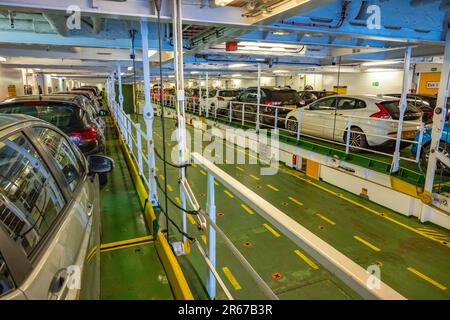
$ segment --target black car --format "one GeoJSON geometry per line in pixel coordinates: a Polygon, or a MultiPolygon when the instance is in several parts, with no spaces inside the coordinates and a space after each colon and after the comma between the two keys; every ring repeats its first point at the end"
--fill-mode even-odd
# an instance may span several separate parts
{"type": "MultiPolygon", "coordinates": [[[[278,121],[278,127],[284,127],[285,117],[291,110],[301,106],[300,102],[300,98],[296,90],[285,87],[261,87],[260,105],[265,105],[260,108],[260,123],[274,128],[275,116],[277,113],[278,121]]],[[[235,101],[243,103],[251,103],[244,106],[244,119],[251,122],[256,122],[257,104],[257,87],[249,87],[242,92],[235,101]]],[[[236,120],[242,120],[242,104],[233,104],[233,118],[236,120]]]]}
{"type": "MultiPolygon", "coordinates": [[[[437,102],[437,97],[432,95],[416,94],[408,94],[407,99],[414,103],[416,107],[418,107],[423,113],[423,121],[426,123],[431,123],[433,120],[434,110],[436,106],[437,102]]],[[[447,120],[450,119],[449,115],[450,109],[450,98],[447,101],[447,120]]],[[[400,98],[402,94],[398,93],[399,94],[386,94],[386,96],[390,96],[400,98]]]]}
{"type": "Polygon", "coordinates": [[[78,88],[74,88],[70,91],[89,91],[93,93],[97,100],[100,106],[103,104],[102,99],[103,98],[100,91],[99,90],[96,86],[82,86],[78,88]]]}
{"type": "MultiPolygon", "coordinates": [[[[92,116],[91,112],[85,109],[83,105],[83,97],[78,95],[66,94],[54,94],[52,95],[41,95],[21,96],[8,99],[0,103],[0,113],[5,114],[26,114],[46,121],[54,125],[67,134],[70,138],[80,149],[85,155],[104,154],[106,150],[105,137],[97,121],[92,116]]],[[[102,184],[106,183],[106,175],[100,175],[100,181],[102,184]]]]}
{"type": "Polygon", "coordinates": [[[313,102],[324,97],[336,95],[336,92],[332,91],[324,91],[326,90],[321,91],[307,90],[303,90],[305,91],[300,91],[298,92],[300,97],[300,103],[303,107],[304,106],[308,105],[313,102]]]}

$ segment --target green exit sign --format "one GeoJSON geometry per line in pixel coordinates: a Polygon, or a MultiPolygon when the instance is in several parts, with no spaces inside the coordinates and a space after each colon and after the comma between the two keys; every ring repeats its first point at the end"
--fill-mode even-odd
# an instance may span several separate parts
{"type": "Polygon", "coordinates": [[[372,86],[377,87],[379,87],[380,83],[378,82],[374,82],[373,81],[372,86]]]}
{"type": "Polygon", "coordinates": [[[434,72],[437,71],[437,67],[432,67],[431,70],[432,71],[434,72]]]}

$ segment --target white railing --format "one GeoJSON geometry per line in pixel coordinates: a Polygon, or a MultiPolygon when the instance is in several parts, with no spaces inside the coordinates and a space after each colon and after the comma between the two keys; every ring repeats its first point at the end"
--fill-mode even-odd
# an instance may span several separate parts
{"type": "MultiPolygon", "coordinates": [[[[376,118],[352,115],[344,115],[333,110],[329,112],[308,110],[304,108],[299,108],[292,113],[293,108],[253,103],[245,103],[233,101],[225,102],[227,106],[223,106],[225,101],[215,101],[216,106],[206,109],[201,99],[194,99],[187,97],[186,102],[186,112],[206,117],[210,119],[226,121],[231,124],[243,126],[258,130],[262,128],[278,129],[281,134],[299,141],[305,137],[336,146],[341,146],[346,154],[363,152],[376,154],[394,158],[394,149],[397,139],[403,147],[410,145],[416,145],[417,151],[415,155],[407,156],[401,155],[395,161],[403,160],[408,162],[419,163],[425,126],[422,121],[403,121],[403,128],[402,135],[398,137],[399,120],[376,118]],[[286,117],[291,111],[291,117],[286,117]],[[414,139],[418,133],[418,140],[414,139]]],[[[175,103],[175,97],[167,94],[163,100],[165,106],[173,107],[175,103]]],[[[160,103],[156,99],[154,103],[160,103]]]]}

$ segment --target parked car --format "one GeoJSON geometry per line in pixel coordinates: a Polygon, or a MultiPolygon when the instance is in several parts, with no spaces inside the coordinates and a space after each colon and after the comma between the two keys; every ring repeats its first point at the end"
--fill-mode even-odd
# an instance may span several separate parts
{"type": "MultiPolygon", "coordinates": [[[[428,160],[430,152],[431,147],[432,131],[432,126],[429,124],[423,134],[420,153],[420,162],[422,167],[426,168],[428,164],[428,160]]],[[[450,124],[448,121],[444,126],[439,145],[440,152],[441,151],[448,156],[450,156],[450,124]]],[[[418,145],[420,138],[420,133],[418,132],[414,139],[416,143],[412,145],[411,151],[414,157],[418,156],[417,155],[418,149],[418,145]]],[[[439,160],[438,163],[438,169],[441,169],[443,166],[439,160]]],[[[446,172],[450,172],[450,168],[446,168],[446,172]]]]}
{"type": "Polygon", "coordinates": [[[199,100],[200,106],[205,114],[207,108],[210,114],[213,114],[216,110],[220,111],[218,113],[224,114],[224,110],[228,110],[228,102],[237,98],[241,92],[241,90],[235,89],[210,89],[209,92],[209,99],[206,98],[206,91],[204,96],[199,100]]]}
{"type": "MultiPolygon", "coordinates": [[[[423,113],[423,119],[424,123],[431,123],[433,120],[434,110],[436,106],[437,97],[429,95],[410,94],[406,95],[408,100],[414,103],[415,106],[420,109],[423,113]]],[[[401,98],[401,94],[388,94],[385,96],[390,96],[398,98],[401,98]]],[[[450,99],[447,103],[447,108],[450,112],[450,99]]]]}
{"type": "Polygon", "coordinates": [[[92,118],[96,121],[103,132],[105,131],[106,125],[103,115],[109,114],[109,111],[102,109],[98,101],[92,93],[92,92],[84,90],[79,91],[57,92],[53,94],[66,94],[81,95],[80,102],[84,106],[85,110],[89,112],[92,118]]]}
{"type": "Polygon", "coordinates": [[[100,210],[98,180],[94,177],[99,173],[105,174],[113,169],[113,160],[104,156],[96,155],[85,157],[67,136],[60,130],[47,122],[29,116],[19,115],[0,115],[0,295],[0,299],[74,299],[78,297],[82,299],[99,299],[100,287],[100,210]]]}
{"type": "Polygon", "coordinates": [[[326,90],[321,91],[307,90],[303,90],[305,91],[300,91],[298,92],[300,99],[300,105],[304,106],[308,105],[313,102],[324,97],[336,95],[337,93],[333,91],[324,91],[326,90]]]}
{"type": "MultiPolygon", "coordinates": [[[[292,110],[301,106],[300,103],[300,98],[296,90],[290,88],[270,87],[261,87],[260,104],[264,106],[260,106],[260,123],[273,128],[275,121],[276,109],[278,109],[277,115],[278,119],[278,127],[284,127],[286,115],[292,110]]],[[[242,108],[244,108],[244,119],[251,122],[256,122],[257,108],[257,87],[250,87],[241,93],[236,100],[239,104],[233,104],[233,118],[236,120],[242,120],[242,108]],[[250,103],[244,105],[241,103],[250,103]]]]}
{"type": "Polygon", "coordinates": [[[103,98],[99,90],[96,86],[84,86],[77,88],[73,88],[72,91],[90,91],[96,98],[100,106],[102,106],[103,102],[103,98]]]}
{"type": "MultiPolygon", "coordinates": [[[[63,94],[57,94],[53,95],[25,96],[11,98],[6,100],[0,104],[0,114],[23,114],[30,115],[49,122],[57,127],[69,136],[72,141],[78,146],[85,155],[100,154],[105,154],[106,148],[105,137],[102,130],[97,122],[93,119],[90,111],[83,106],[82,97],[78,95],[63,94]]],[[[101,184],[107,183],[107,175],[101,175],[100,180],[101,184]]],[[[105,115],[101,112],[100,116],[105,115]]]]}
{"type": "MultiPolygon", "coordinates": [[[[391,97],[366,95],[340,95],[319,99],[306,107],[302,108],[301,121],[301,134],[345,143],[348,131],[349,116],[353,117],[351,121],[350,145],[354,151],[369,147],[380,146],[391,146],[395,144],[395,139],[389,139],[397,136],[398,123],[392,120],[399,120],[399,99],[391,97]]],[[[420,128],[420,123],[422,114],[412,103],[408,103],[404,118],[405,123],[403,124],[402,139],[414,139],[415,134],[420,128]]],[[[286,127],[291,135],[297,135],[299,110],[293,110],[286,116],[286,127]]],[[[402,146],[408,145],[403,142],[402,146]]]]}

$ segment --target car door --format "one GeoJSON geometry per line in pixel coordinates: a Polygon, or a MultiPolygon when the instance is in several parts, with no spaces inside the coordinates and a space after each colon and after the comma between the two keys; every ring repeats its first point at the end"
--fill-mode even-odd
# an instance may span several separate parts
{"type": "Polygon", "coordinates": [[[302,134],[306,134],[312,136],[324,138],[326,130],[325,126],[333,125],[332,121],[334,117],[335,109],[335,98],[330,97],[318,100],[314,102],[304,109],[306,111],[302,113],[301,130],[302,134]]]}
{"type": "MultiPolygon", "coordinates": [[[[37,143],[47,150],[55,173],[63,183],[70,197],[64,222],[53,239],[55,246],[49,250],[48,255],[49,260],[64,260],[54,278],[60,277],[69,282],[60,291],[52,292],[50,298],[55,299],[73,299],[77,297],[81,288],[81,278],[83,274],[87,252],[94,250],[94,245],[90,248],[92,232],[98,232],[98,221],[93,217],[98,216],[98,204],[94,202],[98,195],[90,178],[87,174],[88,168],[85,160],[78,149],[61,133],[49,127],[34,127],[30,130],[37,143]],[[67,276],[73,273],[73,278],[67,280],[67,276]]],[[[91,284],[95,287],[95,282],[91,284]]]]}

